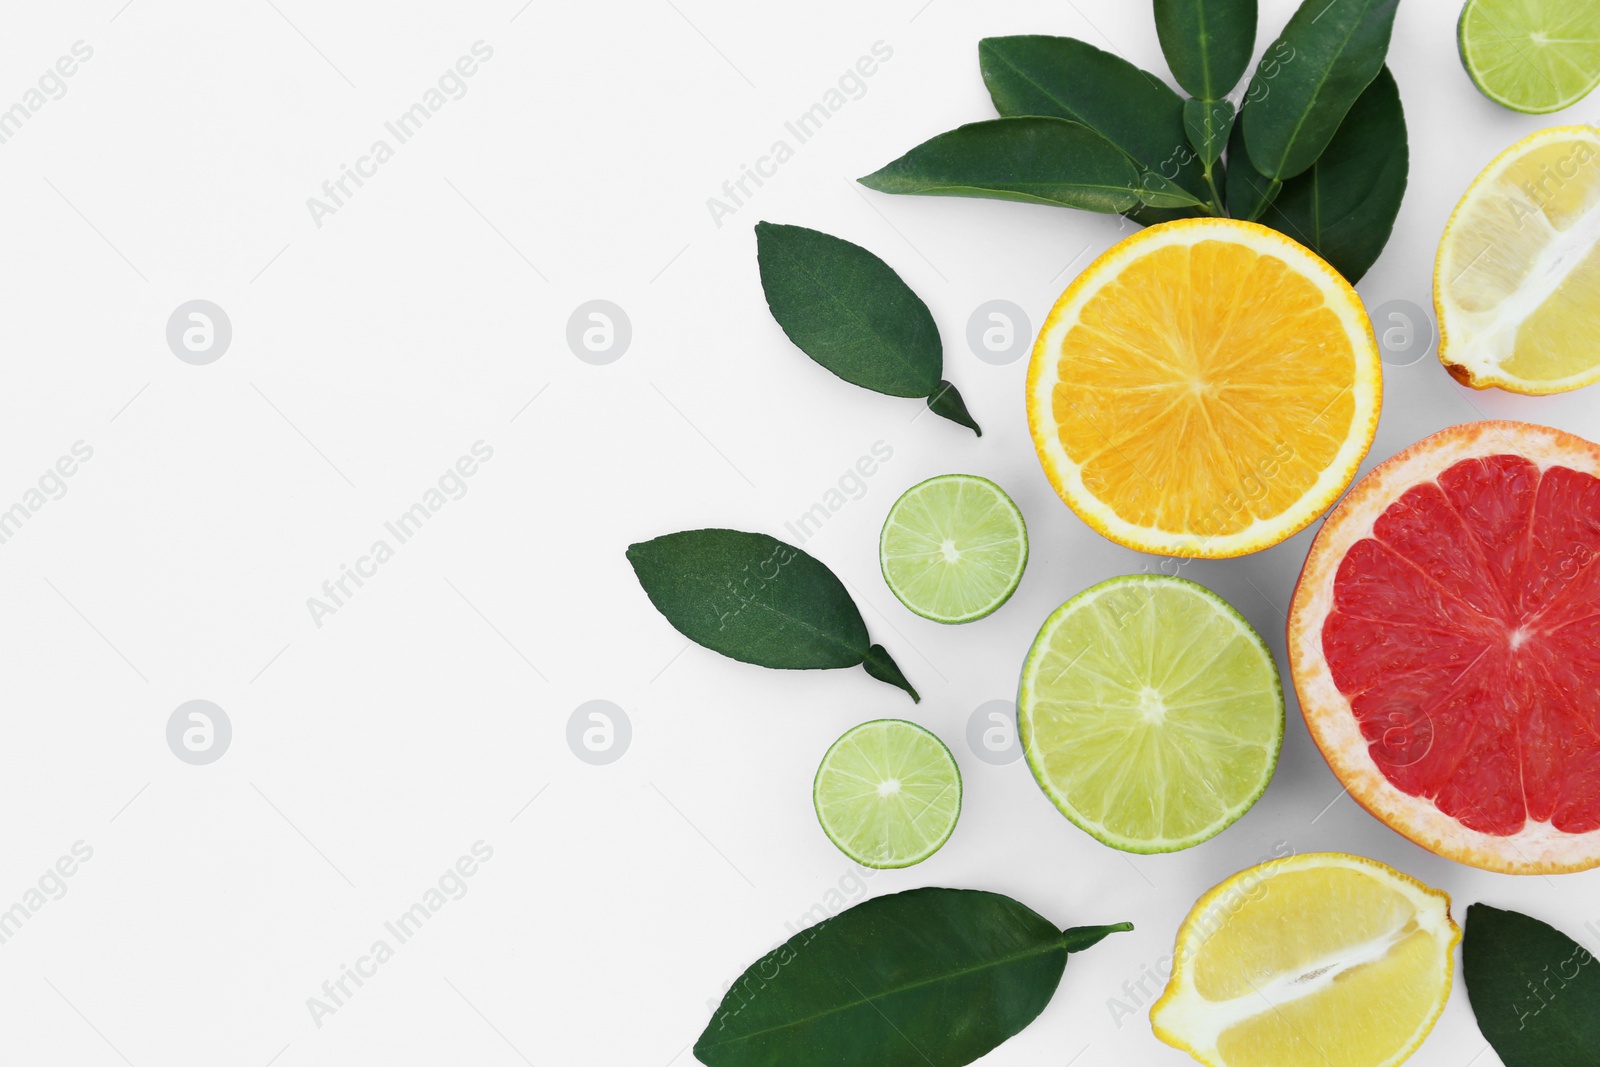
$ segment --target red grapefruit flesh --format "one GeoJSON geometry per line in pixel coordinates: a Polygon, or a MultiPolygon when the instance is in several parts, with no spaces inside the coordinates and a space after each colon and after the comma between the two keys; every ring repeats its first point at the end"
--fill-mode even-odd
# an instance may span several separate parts
{"type": "Polygon", "coordinates": [[[1434,852],[1485,869],[1514,873],[1573,871],[1600,866],[1600,447],[1568,433],[1525,423],[1489,421],[1451,427],[1414,445],[1369,472],[1329,516],[1314,541],[1294,596],[1288,632],[1294,681],[1311,734],[1351,795],[1389,826],[1434,852]]]}

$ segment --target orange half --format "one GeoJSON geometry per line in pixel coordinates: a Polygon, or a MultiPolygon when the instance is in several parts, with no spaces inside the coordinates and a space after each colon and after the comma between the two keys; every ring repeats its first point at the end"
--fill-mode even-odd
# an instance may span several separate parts
{"type": "Polygon", "coordinates": [[[1063,501],[1102,535],[1129,548],[1162,555],[1214,558],[1237,556],[1275,545],[1308,525],[1346,489],[1373,440],[1381,399],[1381,366],[1370,322],[1354,288],[1314,253],[1273,229],[1235,219],[1187,219],[1149,227],[1107,250],[1066,289],[1046,320],[1033,351],[1027,383],[1030,431],[1045,472],[1063,501]]]}

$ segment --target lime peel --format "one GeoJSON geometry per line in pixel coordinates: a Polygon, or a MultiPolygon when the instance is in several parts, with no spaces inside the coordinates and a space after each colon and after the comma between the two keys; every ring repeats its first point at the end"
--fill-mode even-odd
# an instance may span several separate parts
{"type": "Polygon", "coordinates": [[[1019,732],[1030,767],[1044,792],[1069,820],[1105,844],[1125,851],[1146,853],[1177,851],[1209,839],[1242,816],[1264,792],[1275,768],[1284,732],[1284,700],[1275,661],[1259,635],[1222,597],[1184,578],[1135,574],[1099,583],[1063,604],[1045,621],[1024,664],[1019,695],[1019,732]]]}
{"type": "Polygon", "coordinates": [[[883,869],[905,867],[921,862],[937,851],[952,834],[961,811],[961,777],[952,753],[937,736],[917,724],[895,719],[879,719],[854,726],[834,742],[822,760],[813,784],[813,800],[819,823],[831,841],[851,859],[864,866],[883,869]]]}
{"type": "Polygon", "coordinates": [[[932,477],[908,489],[891,507],[880,536],[880,566],[889,589],[911,612],[940,623],[966,623],[989,615],[1007,601],[1017,587],[1027,563],[1028,547],[1025,523],[1019,509],[999,486],[985,478],[958,473],[932,477]]]}
{"type": "Polygon", "coordinates": [[[1588,95],[1600,82],[1600,7],[1566,0],[1467,0],[1457,24],[1457,42],[1462,65],[1480,93],[1507,108],[1524,114],[1545,114],[1569,107],[1588,95]]]}

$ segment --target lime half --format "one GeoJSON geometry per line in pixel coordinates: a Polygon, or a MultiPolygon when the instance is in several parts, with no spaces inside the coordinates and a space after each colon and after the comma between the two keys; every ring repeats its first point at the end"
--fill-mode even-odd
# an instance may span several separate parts
{"type": "Polygon", "coordinates": [[[1542,114],[1560,110],[1578,102],[1600,83],[1600,5],[1579,0],[1467,0],[1457,27],[1458,46],[1464,67],[1478,89],[1493,101],[1521,113],[1542,114]]]}
{"type": "Polygon", "coordinates": [[[1017,587],[1027,561],[1028,549],[1024,520],[1018,508],[998,485],[981,477],[951,473],[923,481],[905,492],[891,508],[880,536],[880,562],[886,582],[896,597],[914,613],[941,623],[965,623],[988,615],[1006,602],[1017,587]]]}
{"type": "Polygon", "coordinates": [[[930,731],[904,720],[886,719],[867,722],[850,729],[828,749],[814,780],[814,805],[821,826],[833,843],[856,863],[876,868],[899,868],[919,863],[937,851],[952,834],[961,808],[961,782],[958,768],[948,748],[930,731]]]}
{"type": "Polygon", "coordinates": [[[1019,733],[1028,762],[1043,790],[1068,819],[1104,843],[1127,852],[1174,852],[1209,839],[1239,818],[1264,793],[1276,765],[1285,726],[1282,688],[1273,658],[1257,632],[1223,598],[1188,580],[1154,574],[1114,578],[1087,589],[1057,609],[1044,623],[1024,664],[1019,695],[1019,733]]]}

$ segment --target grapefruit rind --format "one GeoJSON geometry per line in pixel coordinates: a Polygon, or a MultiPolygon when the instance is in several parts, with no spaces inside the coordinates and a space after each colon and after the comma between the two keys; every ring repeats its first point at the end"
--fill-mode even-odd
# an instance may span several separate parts
{"type": "Polygon", "coordinates": [[[1152,225],[1106,250],[1068,286],[1049,313],[1032,352],[1027,379],[1027,406],[1030,432],[1047,478],[1063,501],[1098,533],[1118,544],[1147,553],[1192,558],[1232,558],[1271,547],[1304,529],[1335,501],[1353,479],[1375,436],[1382,395],[1381,361],[1373,328],[1360,297],[1346,279],[1310,250],[1281,233],[1256,223],[1233,219],[1193,218],[1152,225]],[[1263,255],[1279,257],[1317,285],[1353,344],[1357,375],[1352,387],[1355,403],[1349,429],[1338,453],[1313,485],[1292,507],[1269,519],[1257,518],[1243,530],[1222,535],[1170,530],[1128,522],[1086,488],[1079,465],[1070,458],[1053,426],[1052,392],[1059,379],[1058,360],[1064,338],[1091,299],[1135,261],[1165,246],[1197,244],[1210,239],[1242,243],[1263,255]]]}
{"type": "Polygon", "coordinates": [[[1371,536],[1377,518],[1411,486],[1431,480],[1460,461],[1497,454],[1516,454],[1544,469],[1557,465],[1600,478],[1600,447],[1560,430],[1528,423],[1494,420],[1458,425],[1432,434],[1377,466],[1332,511],[1315,538],[1294,593],[1287,626],[1292,677],[1308,729],[1335,774],[1357,802],[1397,832],[1434,853],[1479,868],[1502,873],[1531,874],[1576,872],[1600,866],[1600,829],[1575,835],[1531,819],[1516,835],[1500,836],[1471,829],[1437,808],[1431,801],[1407,794],[1390,782],[1373,758],[1349,701],[1335,684],[1322,648],[1322,625],[1333,606],[1335,576],[1347,552],[1359,540],[1371,536]]]}
{"type": "Polygon", "coordinates": [[[1212,888],[1197,901],[1178,930],[1174,951],[1172,975],[1165,990],[1149,1010],[1153,1032],[1159,1040],[1186,1053],[1209,1067],[1228,1067],[1217,1046],[1223,1030],[1239,1020],[1219,1018],[1215,1007],[1201,995],[1195,984],[1194,963],[1201,946],[1240,904],[1262,890],[1273,876],[1291,871],[1318,868],[1341,867],[1372,875],[1410,900],[1417,909],[1418,925],[1431,934],[1439,951],[1443,980],[1432,1012],[1421,1020],[1411,1040],[1391,1058],[1372,1067],[1394,1067],[1411,1056],[1432,1030],[1446,1005],[1453,982],[1453,953],[1463,933],[1450,914],[1450,895],[1377,861],[1349,854],[1329,852],[1287,856],[1241,871],[1212,888]]]}
{"type": "Polygon", "coordinates": [[[1525,395],[1547,395],[1570,391],[1600,381],[1600,360],[1587,370],[1558,379],[1538,380],[1523,378],[1505,371],[1498,363],[1467,352],[1467,343],[1459,340],[1452,345],[1452,330],[1458,339],[1467,331],[1455,302],[1449,298],[1447,279],[1453,284],[1472,264],[1458,264],[1455,257],[1456,245],[1451,239],[1459,221],[1481,195],[1494,195],[1490,191],[1503,173],[1530,153],[1549,143],[1562,140],[1588,140],[1600,154],[1600,129],[1591,126],[1571,125],[1545,128],[1514,143],[1502,151],[1475,177],[1452,211],[1440,239],[1433,280],[1433,299],[1439,335],[1437,350],[1439,360],[1449,374],[1462,384],[1477,390],[1496,388],[1525,395]]]}

